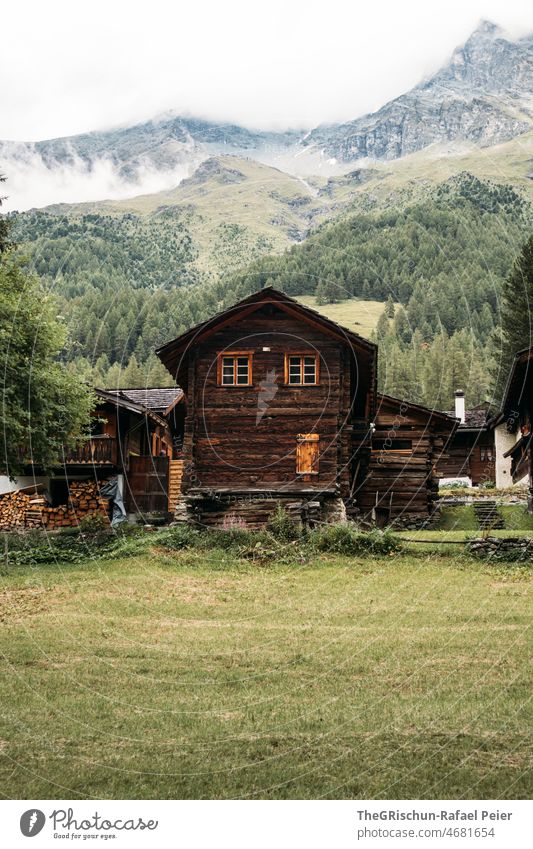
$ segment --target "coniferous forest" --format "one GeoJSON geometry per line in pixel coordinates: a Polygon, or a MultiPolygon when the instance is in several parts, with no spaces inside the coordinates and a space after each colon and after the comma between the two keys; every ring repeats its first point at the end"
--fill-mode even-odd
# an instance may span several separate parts
{"type": "Polygon", "coordinates": [[[499,358],[500,297],[503,285],[521,248],[533,230],[532,204],[511,186],[482,181],[466,173],[449,179],[408,205],[378,204],[370,211],[348,213],[333,223],[320,226],[309,238],[281,255],[265,256],[234,272],[215,278],[199,271],[185,213],[172,209],[150,219],[132,213],[113,215],[93,212],[84,215],[42,210],[12,215],[12,233],[30,267],[53,294],[70,330],[65,356],[72,368],[97,384],[122,385],[165,384],[172,380],[153,354],[154,348],[238,299],[266,285],[274,285],[292,296],[315,295],[318,306],[362,298],[384,302],[384,309],[373,334],[380,347],[380,385],[383,391],[442,408],[449,407],[455,387],[464,388],[471,404],[493,397],[493,377],[499,358]]]}

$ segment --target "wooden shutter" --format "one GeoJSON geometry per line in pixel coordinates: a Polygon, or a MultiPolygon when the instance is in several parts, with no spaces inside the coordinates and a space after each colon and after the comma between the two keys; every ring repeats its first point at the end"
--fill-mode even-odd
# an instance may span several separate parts
{"type": "Polygon", "coordinates": [[[297,434],[296,465],[296,473],[304,475],[318,475],[319,449],[319,434],[312,433],[310,434],[297,434]]]}

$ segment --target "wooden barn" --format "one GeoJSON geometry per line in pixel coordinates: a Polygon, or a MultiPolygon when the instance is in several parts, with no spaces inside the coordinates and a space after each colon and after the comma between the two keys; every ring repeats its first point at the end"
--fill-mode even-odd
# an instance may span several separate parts
{"type": "Polygon", "coordinates": [[[183,435],[184,403],[183,391],[175,387],[170,389],[96,390],[97,403],[92,413],[92,425],[90,438],[58,459],[57,466],[50,475],[29,462],[24,475],[14,482],[4,476],[0,482],[0,528],[46,525],[49,529],[77,525],[81,518],[92,513],[110,514],[110,502],[102,493],[110,480],[116,478],[126,512],[143,515],[155,512],[172,513],[179,494],[182,466],[180,455],[183,435]]]}
{"type": "Polygon", "coordinates": [[[528,512],[533,514],[533,474],[532,451],[533,417],[533,346],[518,352],[515,356],[507,384],[500,414],[495,421],[496,425],[503,426],[516,440],[504,456],[511,458],[511,476],[514,483],[525,481],[529,486],[528,505],[528,512]]]}
{"type": "Polygon", "coordinates": [[[359,506],[363,516],[381,526],[398,524],[413,525],[424,524],[434,513],[438,490],[438,479],[437,464],[443,461],[447,453],[447,448],[457,429],[458,420],[446,414],[403,400],[386,395],[378,394],[370,463],[367,475],[359,495],[359,506]]]}
{"type": "Polygon", "coordinates": [[[455,410],[447,415],[457,417],[459,424],[451,440],[446,453],[438,463],[438,470],[441,478],[450,480],[465,479],[475,487],[488,481],[496,482],[496,454],[494,424],[490,414],[490,402],[483,402],[469,409],[465,409],[464,392],[458,390],[455,394],[455,410]]]}
{"type": "Polygon", "coordinates": [[[168,502],[181,478],[182,463],[180,458],[184,416],[184,397],[181,389],[170,388],[110,389],[95,389],[98,403],[92,415],[94,422],[90,440],[65,456],[65,465],[70,475],[85,464],[91,465],[96,474],[120,474],[124,484],[124,501],[127,512],[141,514],[173,511],[168,502]]]}
{"type": "Polygon", "coordinates": [[[263,524],[279,502],[298,516],[321,519],[343,516],[356,508],[357,494],[370,460],[370,436],[376,401],[376,345],[268,286],[173,340],[156,352],[186,395],[187,412],[184,433],[182,494],[188,515],[204,525],[263,524]]]}
{"type": "Polygon", "coordinates": [[[157,353],[187,396],[183,454],[182,516],[206,525],[263,525],[279,502],[298,519],[322,521],[358,516],[382,524],[397,521],[423,524],[432,513],[438,487],[436,466],[458,424],[454,417],[376,393],[377,346],[268,286],[159,349],[157,353]]]}

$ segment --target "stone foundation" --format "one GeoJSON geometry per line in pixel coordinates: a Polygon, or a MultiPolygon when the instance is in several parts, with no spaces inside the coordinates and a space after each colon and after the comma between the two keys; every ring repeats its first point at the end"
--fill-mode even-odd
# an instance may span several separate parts
{"type": "Polygon", "coordinates": [[[185,522],[202,527],[216,527],[226,529],[237,528],[262,529],[280,504],[296,524],[311,527],[325,522],[332,523],[346,521],[346,511],[342,499],[333,496],[319,494],[307,497],[299,497],[295,494],[279,495],[256,494],[251,493],[241,495],[219,494],[195,496],[183,495],[179,500],[174,517],[176,522],[185,522]]]}
{"type": "Polygon", "coordinates": [[[533,538],[523,537],[509,537],[505,538],[488,537],[471,540],[467,546],[469,551],[476,556],[490,559],[491,556],[496,556],[500,559],[504,559],[508,555],[510,560],[518,560],[529,561],[533,560],[533,538]]]}

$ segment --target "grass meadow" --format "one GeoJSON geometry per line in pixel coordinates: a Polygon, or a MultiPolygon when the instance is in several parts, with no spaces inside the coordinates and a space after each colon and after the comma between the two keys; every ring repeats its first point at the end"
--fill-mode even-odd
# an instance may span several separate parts
{"type": "Polygon", "coordinates": [[[347,557],[328,554],[259,566],[220,549],[167,551],[153,543],[139,556],[65,564],[10,567],[0,579],[1,671],[0,790],[5,798],[521,798],[531,793],[531,668],[528,641],[530,579],[527,568],[482,563],[439,545],[387,556],[347,557]]]}

